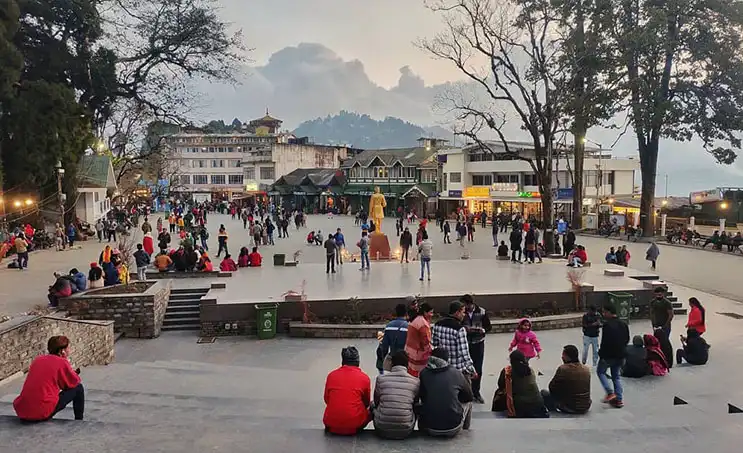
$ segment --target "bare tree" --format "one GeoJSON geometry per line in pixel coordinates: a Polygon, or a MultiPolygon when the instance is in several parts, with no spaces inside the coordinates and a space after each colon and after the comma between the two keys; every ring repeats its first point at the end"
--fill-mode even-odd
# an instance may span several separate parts
{"type": "Polygon", "coordinates": [[[508,0],[502,1],[480,0],[434,0],[427,6],[442,15],[446,30],[431,38],[421,42],[420,46],[436,57],[451,62],[477,87],[477,93],[469,97],[462,88],[448,99],[459,123],[457,133],[474,141],[485,151],[496,153],[482,137],[487,132],[495,133],[507,156],[528,162],[536,175],[542,201],[542,220],[545,226],[545,243],[549,252],[554,250],[553,231],[552,161],[554,157],[553,147],[563,113],[561,107],[564,90],[559,76],[562,70],[560,61],[559,18],[553,12],[549,0],[508,0]],[[531,149],[514,148],[506,135],[506,125],[513,120],[530,136],[531,149]]]}

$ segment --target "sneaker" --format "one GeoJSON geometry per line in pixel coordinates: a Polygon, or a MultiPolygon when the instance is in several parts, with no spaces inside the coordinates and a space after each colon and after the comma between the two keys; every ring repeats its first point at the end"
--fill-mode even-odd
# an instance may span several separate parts
{"type": "Polygon", "coordinates": [[[615,400],[617,399],[616,395],[613,393],[611,393],[607,395],[606,396],[602,401],[602,403],[606,404],[610,404],[615,400]]]}
{"type": "Polygon", "coordinates": [[[615,397],[616,398],[609,403],[612,407],[617,408],[623,408],[624,406],[623,401],[618,399],[615,397]]]}

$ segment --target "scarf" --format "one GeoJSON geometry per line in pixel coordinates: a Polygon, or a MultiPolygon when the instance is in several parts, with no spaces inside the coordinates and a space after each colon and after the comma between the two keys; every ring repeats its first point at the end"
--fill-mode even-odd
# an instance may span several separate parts
{"type": "Polygon", "coordinates": [[[109,249],[104,249],[104,251],[102,253],[102,262],[105,263],[110,263],[111,261],[112,249],[108,248],[109,249]]]}
{"type": "Polygon", "coordinates": [[[506,404],[508,417],[515,417],[516,415],[514,402],[513,398],[512,387],[512,367],[508,365],[505,369],[505,382],[506,400],[506,404]]]}

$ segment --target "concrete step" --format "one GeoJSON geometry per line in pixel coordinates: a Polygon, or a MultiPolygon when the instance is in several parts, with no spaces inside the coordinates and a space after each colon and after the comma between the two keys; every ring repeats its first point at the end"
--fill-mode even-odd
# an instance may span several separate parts
{"type": "Polygon", "coordinates": [[[193,311],[199,312],[200,306],[197,304],[192,304],[188,305],[184,304],[182,305],[170,305],[167,307],[166,314],[171,313],[193,311]]]}
{"type": "Polygon", "coordinates": [[[186,293],[171,294],[170,301],[185,300],[195,299],[199,299],[208,293],[206,292],[190,292],[186,293]]]}
{"type": "Polygon", "coordinates": [[[178,319],[189,318],[198,318],[200,314],[198,307],[194,310],[182,311],[172,311],[168,310],[165,314],[164,320],[178,319]]]}
{"type": "Polygon", "coordinates": [[[182,317],[173,318],[169,318],[166,313],[166,316],[163,322],[163,326],[184,325],[200,325],[200,320],[199,316],[193,316],[193,315],[182,317]]]}
{"type": "Polygon", "coordinates": [[[198,298],[190,298],[192,299],[176,300],[170,300],[168,304],[168,306],[199,306],[200,304],[200,299],[198,298]]]}
{"type": "Polygon", "coordinates": [[[683,304],[680,302],[672,302],[672,306],[674,309],[679,308],[683,308],[683,304]]]}
{"type": "Polygon", "coordinates": [[[205,294],[209,291],[209,287],[208,285],[203,288],[172,288],[171,291],[171,296],[176,294],[180,294],[197,293],[205,294]]]}
{"type": "Polygon", "coordinates": [[[671,302],[678,302],[678,297],[674,296],[670,296],[666,298],[671,302]]]}
{"type": "Polygon", "coordinates": [[[161,329],[163,331],[200,331],[200,324],[164,324],[161,329]]]}
{"type": "Polygon", "coordinates": [[[688,310],[685,308],[681,308],[679,309],[674,309],[674,315],[686,315],[688,314],[688,310]]]}

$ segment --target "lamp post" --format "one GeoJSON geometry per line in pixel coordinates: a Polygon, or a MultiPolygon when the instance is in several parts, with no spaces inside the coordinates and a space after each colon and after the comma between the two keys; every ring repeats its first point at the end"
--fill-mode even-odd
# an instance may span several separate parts
{"type": "Polygon", "coordinates": [[[55,167],[57,171],[57,184],[58,194],[59,214],[60,218],[59,219],[60,225],[63,229],[65,227],[64,214],[65,209],[64,208],[65,197],[62,191],[62,179],[64,175],[65,171],[62,167],[61,161],[58,161],[55,167]]]}

